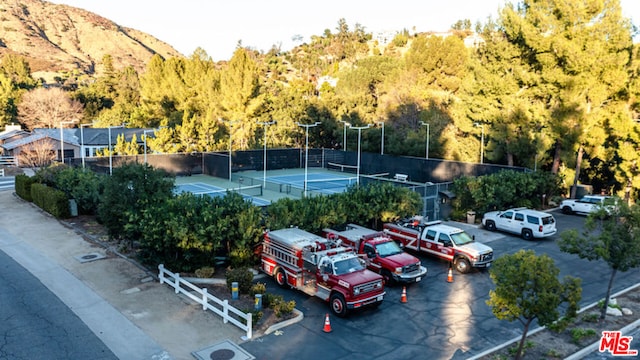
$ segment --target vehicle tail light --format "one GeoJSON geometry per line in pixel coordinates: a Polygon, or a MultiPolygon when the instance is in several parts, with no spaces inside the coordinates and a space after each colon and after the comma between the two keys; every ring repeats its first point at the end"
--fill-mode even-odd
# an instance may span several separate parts
{"type": "Polygon", "coordinates": [[[543,227],[541,224],[539,227],[539,232],[543,232],[543,227]]]}

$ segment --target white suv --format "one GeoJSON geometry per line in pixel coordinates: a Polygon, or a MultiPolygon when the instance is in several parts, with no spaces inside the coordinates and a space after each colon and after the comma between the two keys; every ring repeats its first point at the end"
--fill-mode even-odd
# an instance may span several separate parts
{"type": "Polygon", "coordinates": [[[483,226],[488,230],[492,231],[499,230],[520,235],[524,240],[531,240],[535,238],[542,238],[551,236],[557,233],[555,218],[551,214],[526,208],[515,208],[502,211],[496,211],[485,213],[482,220],[483,226]]]}
{"type": "Polygon", "coordinates": [[[615,200],[612,196],[596,195],[586,195],[579,199],[566,199],[561,202],[560,207],[563,213],[568,214],[578,213],[581,214],[588,214],[594,212],[598,210],[603,206],[607,207],[615,205],[615,200]]]}

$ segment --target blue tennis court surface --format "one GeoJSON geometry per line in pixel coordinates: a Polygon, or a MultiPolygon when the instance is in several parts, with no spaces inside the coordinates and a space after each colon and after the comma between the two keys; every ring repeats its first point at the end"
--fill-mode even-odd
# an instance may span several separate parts
{"type": "Polygon", "coordinates": [[[258,196],[262,196],[262,185],[258,185],[234,188],[232,189],[227,189],[203,183],[197,182],[195,183],[189,183],[176,185],[176,193],[189,192],[196,195],[216,197],[224,196],[229,192],[239,193],[245,200],[250,200],[255,206],[266,206],[271,204],[271,201],[255,197],[258,196]]]}
{"type": "MultiPolygon", "coordinates": [[[[307,190],[327,194],[341,193],[347,190],[347,188],[357,183],[357,177],[348,177],[340,175],[321,173],[309,173],[307,176],[307,190]]],[[[298,189],[304,189],[305,178],[304,174],[297,174],[293,175],[289,175],[271,176],[267,178],[269,182],[288,185],[298,189]]]]}

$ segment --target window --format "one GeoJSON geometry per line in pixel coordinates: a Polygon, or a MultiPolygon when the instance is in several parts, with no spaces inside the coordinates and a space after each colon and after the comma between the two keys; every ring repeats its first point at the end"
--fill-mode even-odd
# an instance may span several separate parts
{"type": "Polygon", "coordinates": [[[524,221],[524,214],[520,213],[516,213],[514,219],[517,221],[524,221]]]}
{"type": "Polygon", "coordinates": [[[435,241],[435,236],[436,232],[432,230],[428,230],[426,235],[426,239],[428,240],[435,241]]]}
{"type": "Polygon", "coordinates": [[[539,218],[535,216],[529,215],[527,217],[527,222],[531,224],[539,225],[539,218]]]}
{"type": "Polygon", "coordinates": [[[442,234],[442,232],[439,236],[438,242],[443,243],[443,244],[449,242],[447,243],[451,243],[451,239],[450,238],[447,234],[442,234]]]}
{"type": "Polygon", "coordinates": [[[512,211],[508,211],[504,213],[501,216],[502,218],[506,218],[511,219],[513,217],[513,213],[512,211]]]}

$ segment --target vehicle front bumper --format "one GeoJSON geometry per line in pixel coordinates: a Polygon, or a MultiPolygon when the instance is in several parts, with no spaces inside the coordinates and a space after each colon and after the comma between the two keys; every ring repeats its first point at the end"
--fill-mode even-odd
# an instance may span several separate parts
{"type": "Polygon", "coordinates": [[[427,268],[423,266],[419,266],[421,267],[416,271],[409,273],[395,274],[391,274],[395,282],[402,283],[413,283],[421,281],[426,276],[427,272],[427,268]]]}

